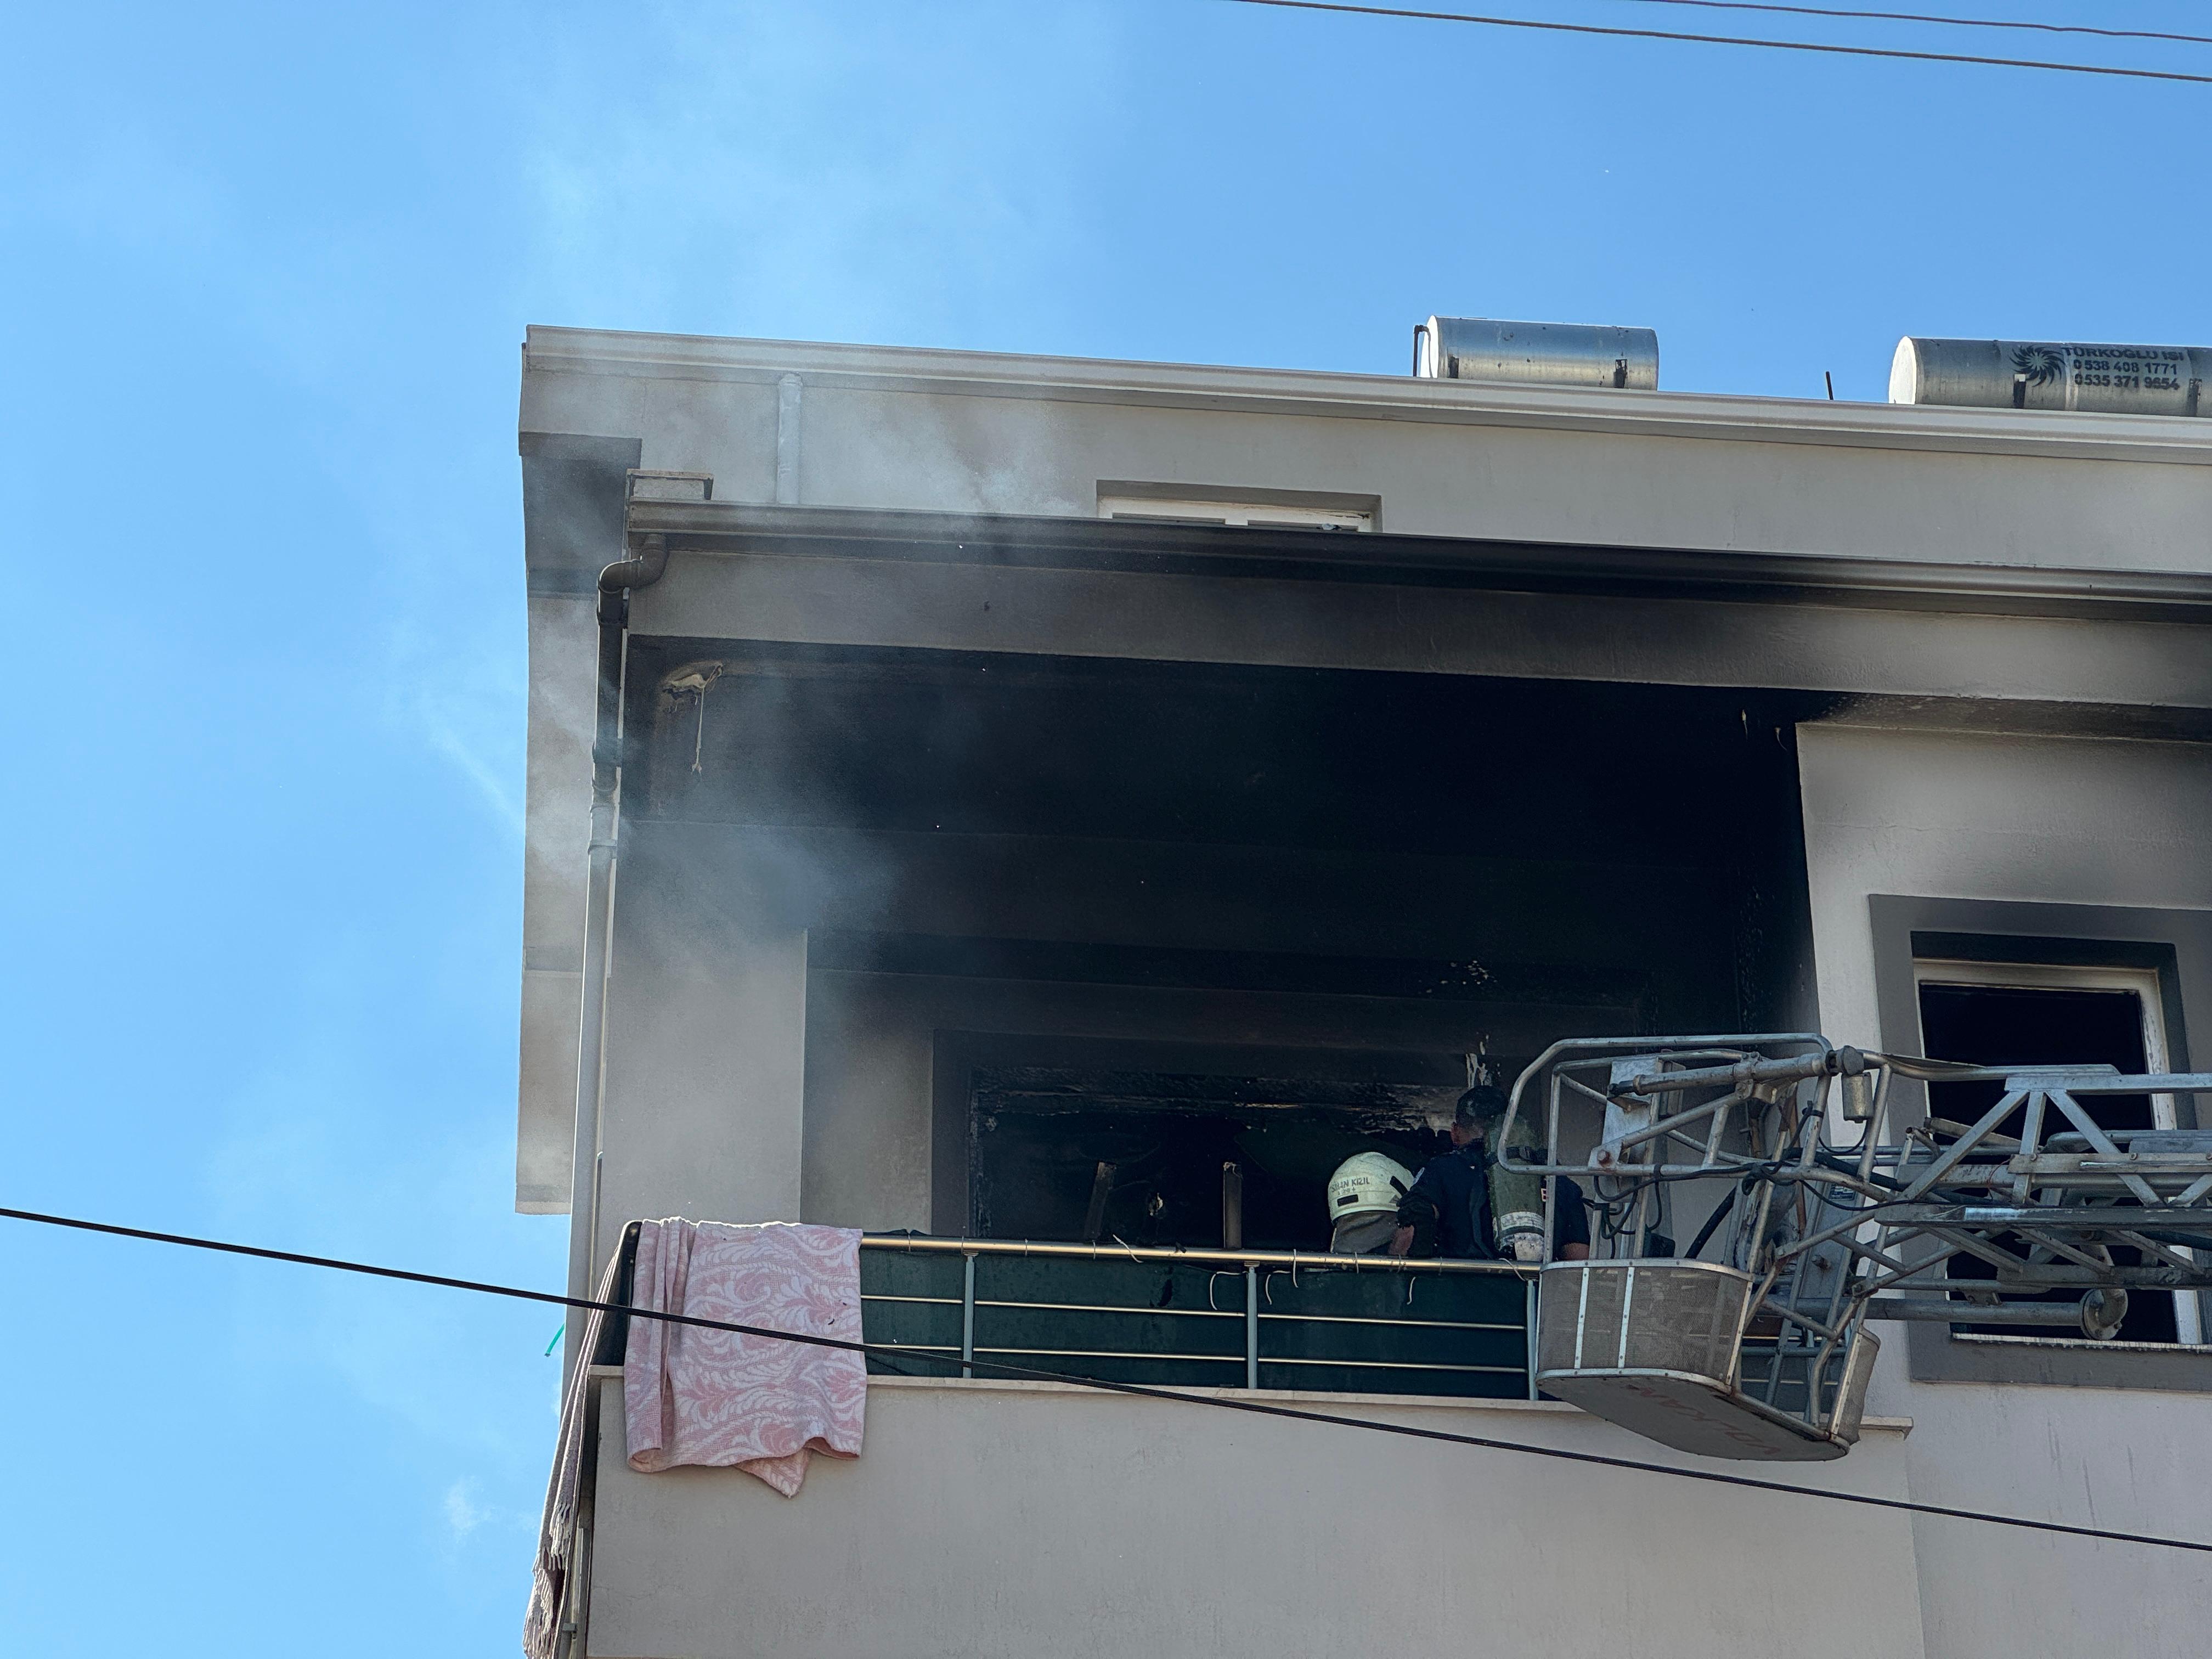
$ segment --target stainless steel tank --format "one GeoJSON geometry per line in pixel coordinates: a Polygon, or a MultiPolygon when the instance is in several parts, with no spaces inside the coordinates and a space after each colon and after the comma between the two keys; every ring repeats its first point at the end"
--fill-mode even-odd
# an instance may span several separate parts
{"type": "Polygon", "coordinates": [[[1432,316],[1414,329],[1413,374],[1416,377],[1650,391],[1658,387],[1658,346],[1655,331],[1642,328],[1432,316]]]}
{"type": "Polygon", "coordinates": [[[2203,395],[2206,383],[2212,380],[2212,349],[2031,341],[1941,339],[1908,337],[1900,340],[1893,360],[1889,395],[1891,403],[2194,416],[2212,415],[2212,398],[2203,395]]]}

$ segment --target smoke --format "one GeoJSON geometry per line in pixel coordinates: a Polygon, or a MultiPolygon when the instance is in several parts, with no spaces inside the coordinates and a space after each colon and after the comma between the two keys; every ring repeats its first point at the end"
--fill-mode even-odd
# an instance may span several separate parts
{"type": "Polygon", "coordinates": [[[448,1527],[457,1537],[465,1537],[490,1519],[489,1512],[479,1506],[475,1498],[476,1482],[465,1479],[454,1482],[446,1492],[442,1506],[448,1527]]]}
{"type": "Polygon", "coordinates": [[[520,848],[525,828],[522,709],[527,695],[527,667],[523,654],[489,626],[416,616],[404,619],[393,629],[386,676],[387,717],[409,730],[465,782],[481,810],[520,848]]]}
{"type": "Polygon", "coordinates": [[[622,103],[602,95],[609,69],[594,42],[572,41],[532,68],[524,161],[538,271],[552,272],[528,296],[535,315],[598,325],[801,337],[928,339],[969,334],[1018,296],[1030,313],[1082,225],[1069,146],[1114,89],[1118,22],[1106,7],[933,9],[927,30],[909,29],[874,6],[765,7],[707,16],[670,6],[627,12],[623,51],[644,95],[622,103]],[[977,63],[1000,64],[988,84],[977,84],[977,63]]]}

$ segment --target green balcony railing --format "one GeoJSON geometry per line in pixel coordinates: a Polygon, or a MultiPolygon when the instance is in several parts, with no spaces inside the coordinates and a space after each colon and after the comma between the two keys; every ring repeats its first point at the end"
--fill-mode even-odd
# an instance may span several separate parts
{"type": "Polygon", "coordinates": [[[990,1362],[1082,1377],[1146,1384],[1506,1398],[1528,1396],[1528,1276],[1505,1263],[1305,1255],[1269,1251],[1139,1249],[1115,1245],[1036,1244],[869,1235],[860,1255],[866,1340],[923,1352],[869,1363],[876,1374],[1004,1376],[990,1362]]]}

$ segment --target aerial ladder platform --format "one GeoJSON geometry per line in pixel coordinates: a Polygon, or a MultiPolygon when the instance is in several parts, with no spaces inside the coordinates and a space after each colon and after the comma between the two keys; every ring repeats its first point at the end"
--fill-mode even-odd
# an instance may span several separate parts
{"type": "Polygon", "coordinates": [[[2212,1093],[2212,1073],[2123,1074],[2110,1066],[1984,1067],[1836,1046],[1815,1033],[1573,1040],[1554,1043],[1516,1081],[1497,1143],[1502,1168],[1576,1181],[1593,1212],[1591,1260],[1552,1261],[1557,1180],[1549,1180],[1534,1336],[1535,1380],[1541,1390],[1678,1450],[1769,1462],[1836,1459],[1856,1443],[1878,1346],[1874,1322],[1926,1321],[2113,1340],[2135,1294],[2212,1287],[2212,1128],[2105,1129],[2092,1108],[2102,1097],[2148,1095],[2170,1103],[2212,1093]],[[1971,1124],[1917,1115],[1902,1133],[1889,1129],[1893,1083],[1996,1083],[2000,1097],[1971,1124]],[[1686,1246],[1676,1246],[1678,1213],[1704,1218],[1686,1246]]]}

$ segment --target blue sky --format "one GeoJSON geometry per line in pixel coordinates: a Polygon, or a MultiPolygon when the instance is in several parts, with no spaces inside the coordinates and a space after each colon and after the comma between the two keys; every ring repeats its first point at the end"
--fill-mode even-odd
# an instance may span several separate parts
{"type": "MultiPolygon", "coordinates": [[[[1191,0],[940,4],[26,7],[0,59],[0,444],[15,683],[1,926],[9,1069],[0,1201],[554,1288],[566,1223],[510,1213],[525,671],[515,404],[520,336],[532,322],[1401,373],[1412,322],[1433,311],[1654,325],[1667,386],[1723,392],[1878,398],[1901,332],[2204,343],[2212,223],[2202,209],[2209,88],[1297,15],[1191,0]]],[[[556,1408],[550,1311],[0,1224],[16,1308],[0,1540],[0,1622],[27,1656],[513,1653],[556,1408]]],[[[1768,19],[1604,0],[1495,0],[1526,15],[2212,69],[2212,49],[1768,19]]],[[[2202,5],[2005,0],[2006,15],[2210,32],[2202,5]]]]}

